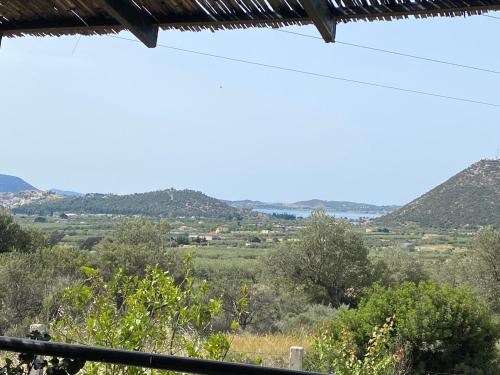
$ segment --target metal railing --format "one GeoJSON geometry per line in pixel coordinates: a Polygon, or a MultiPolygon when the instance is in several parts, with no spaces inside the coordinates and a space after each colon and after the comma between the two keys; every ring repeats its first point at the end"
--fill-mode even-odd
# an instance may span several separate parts
{"type": "Polygon", "coordinates": [[[162,370],[169,370],[178,372],[208,375],[323,375],[323,374],[301,371],[252,365],[184,357],[114,349],[74,344],[59,343],[0,336],[0,351],[4,351],[78,359],[86,361],[162,370]]]}

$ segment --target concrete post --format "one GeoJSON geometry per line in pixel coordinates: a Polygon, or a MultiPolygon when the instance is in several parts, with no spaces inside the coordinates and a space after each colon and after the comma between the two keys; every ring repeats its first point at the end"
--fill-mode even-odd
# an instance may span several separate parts
{"type": "Polygon", "coordinates": [[[30,327],[30,333],[36,331],[37,331],[43,335],[45,333],[47,333],[47,329],[46,325],[42,324],[31,324],[30,327]]]}
{"type": "Polygon", "coordinates": [[[302,370],[303,368],[304,348],[302,347],[297,347],[295,346],[290,348],[289,365],[289,369],[294,370],[302,370]]]}
{"type": "MultiPolygon", "coordinates": [[[[34,324],[30,325],[30,333],[36,331],[43,335],[43,334],[47,333],[47,329],[46,325],[42,324],[34,324]]],[[[29,375],[43,375],[43,369],[38,370],[32,369],[29,375]]],[[[43,356],[38,356],[36,357],[43,360],[43,356]]]]}

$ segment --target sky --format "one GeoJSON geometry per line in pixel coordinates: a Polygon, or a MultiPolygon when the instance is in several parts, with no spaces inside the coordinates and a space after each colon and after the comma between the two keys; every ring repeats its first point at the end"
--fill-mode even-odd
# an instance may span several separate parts
{"type": "MultiPolygon", "coordinates": [[[[216,198],[290,202],[309,199],[345,200],[378,204],[405,204],[478,160],[495,157],[500,147],[500,108],[407,93],[235,62],[165,48],[149,49],[136,42],[108,37],[20,38],[3,40],[0,52],[0,173],[19,176],[39,188],[123,194],[175,187],[198,190],[216,198]]],[[[194,32],[161,31],[159,44],[345,78],[500,104],[500,74],[481,72],[371,51],[266,29],[249,29],[240,31],[194,32]]],[[[342,24],[337,26],[337,40],[500,71],[500,19],[478,17],[342,24]]],[[[286,29],[309,35],[319,35],[313,26],[286,29]]],[[[119,36],[134,38],[126,32],[119,36]]]]}

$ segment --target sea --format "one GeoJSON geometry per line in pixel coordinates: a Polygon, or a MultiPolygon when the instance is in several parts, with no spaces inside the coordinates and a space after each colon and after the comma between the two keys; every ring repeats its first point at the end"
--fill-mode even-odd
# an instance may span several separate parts
{"type": "MultiPolygon", "coordinates": [[[[368,219],[373,219],[382,216],[382,214],[378,213],[347,212],[331,211],[326,211],[326,214],[333,217],[341,219],[353,220],[368,219]]],[[[259,212],[271,215],[272,213],[279,214],[288,214],[293,215],[299,218],[308,218],[311,214],[312,210],[302,209],[278,209],[270,208],[268,209],[254,209],[253,211],[259,212]]]]}

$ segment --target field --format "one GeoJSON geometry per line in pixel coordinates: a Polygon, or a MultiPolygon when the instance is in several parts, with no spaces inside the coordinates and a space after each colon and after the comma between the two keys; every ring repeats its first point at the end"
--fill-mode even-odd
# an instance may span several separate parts
{"type": "MultiPolygon", "coordinates": [[[[258,258],[277,246],[295,241],[299,230],[304,227],[304,220],[274,220],[264,216],[239,222],[216,219],[196,219],[184,218],[171,220],[172,233],[182,233],[187,236],[191,236],[191,243],[179,246],[179,252],[193,254],[196,261],[207,266],[223,263],[238,264],[253,267],[258,263],[258,258]],[[194,240],[197,236],[202,238],[207,235],[208,240],[198,244],[194,240]]],[[[463,253],[471,236],[470,232],[433,232],[423,231],[417,228],[377,228],[369,222],[355,224],[355,230],[363,235],[364,241],[369,248],[372,256],[377,257],[381,250],[388,248],[398,248],[416,255],[423,263],[430,264],[441,263],[453,255],[463,253]]],[[[17,215],[16,220],[21,224],[37,228],[49,237],[56,232],[65,234],[60,243],[79,246],[90,237],[106,237],[110,235],[114,226],[121,221],[124,217],[97,215],[76,215],[65,218],[55,217],[46,217],[40,218],[17,215]]]]}

